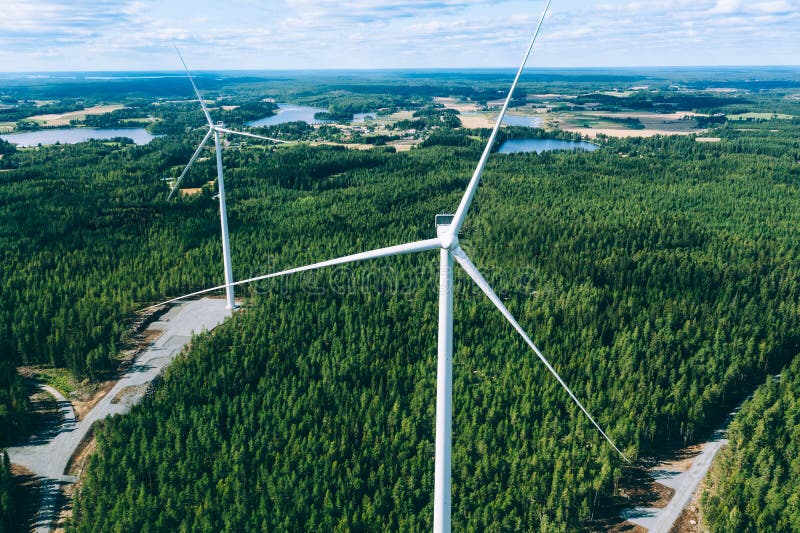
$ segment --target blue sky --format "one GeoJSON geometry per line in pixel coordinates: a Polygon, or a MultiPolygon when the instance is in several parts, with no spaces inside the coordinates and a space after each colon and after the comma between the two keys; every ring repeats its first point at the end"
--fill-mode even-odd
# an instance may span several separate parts
{"type": "MultiPolygon", "coordinates": [[[[177,42],[192,69],[317,69],[322,68],[507,67],[516,65],[544,5],[545,0],[159,0],[3,0],[0,16],[0,71],[105,70],[175,70],[180,67],[169,42],[177,42]]],[[[725,0],[601,1],[554,0],[530,66],[553,67],[727,65],[800,65],[800,0],[725,0]]]]}

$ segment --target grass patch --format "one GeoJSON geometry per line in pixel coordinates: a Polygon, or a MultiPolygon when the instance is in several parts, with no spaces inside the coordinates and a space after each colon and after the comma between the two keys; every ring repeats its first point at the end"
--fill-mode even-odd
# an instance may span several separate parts
{"type": "Polygon", "coordinates": [[[66,397],[72,394],[78,388],[79,384],[68,370],[44,365],[38,365],[36,366],[22,367],[18,370],[24,377],[29,378],[50,386],[56,389],[66,397]]]}

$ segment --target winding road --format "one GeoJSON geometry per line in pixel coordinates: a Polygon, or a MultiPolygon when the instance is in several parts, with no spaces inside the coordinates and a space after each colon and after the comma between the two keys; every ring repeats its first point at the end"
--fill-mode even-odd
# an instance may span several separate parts
{"type": "Polygon", "coordinates": [[[193,334],[212,329],[223,322],[232,312],[225,308],[225,300],[204,298],[175,306],[150,326],[150,330],[160,330],[161,334],[146,350],[137,357],[133,365],[114,386],[92,409],[81,421],[77,421],[72,405],[58,390],[46,385],[37,385],[57,399],[61,415],[59,425],[46,435],[36,437],[25,446],[13,447],[7,450],[11,463],[25,467],[41,480],[42,499],[34,525],[36,532],[50,532],[58,515],[58,496],[62,485],[75,482],[76,478],[65,475],[67,465],[94,423],[111,415],[125,413],[143,397],[146,387],[175,357],[190,340],[193,334]]]}

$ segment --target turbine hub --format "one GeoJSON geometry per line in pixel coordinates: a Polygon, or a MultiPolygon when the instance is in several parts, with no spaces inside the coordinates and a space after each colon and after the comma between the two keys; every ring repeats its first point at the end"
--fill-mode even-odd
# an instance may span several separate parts
{"type": "Polygon", "coordinates": [[[443,249],[454,250],[458,247],[458,237],[450,228],[454,215],[450,214],[438,214],[435,219],[437,234],[440,240],[443,249]]]}
{"type": "Polygon", "coordinates": [[[442,248],[452,251],[458,248],[459,243],[457,235],[451,232],[447,232],[446,234],[440,236],[442,248]]]}

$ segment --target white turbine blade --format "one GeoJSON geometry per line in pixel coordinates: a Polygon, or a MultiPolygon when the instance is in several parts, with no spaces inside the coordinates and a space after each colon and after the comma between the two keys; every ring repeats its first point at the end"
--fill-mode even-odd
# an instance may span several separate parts
{"type": "Polygon", "coordinates": [[[173,43],[174,48],[178,54],[197,97],[204,113],[210,126],[214,126],[213,122],[202,98],[187,66],[182,55],[177,46],[173,43]]]}
{"type": "Polygon", "coordinates": [[[263,136],[258,135],[250,133],[232,130],[226,128],[220,127],[216,127],[216,130],[222,132],[230,134],[238,135],[260,139],[269,141],[277,143],[281,143],[290,144],[294,142],[280,139],[263,136]]]}
{"type": "Polygon", "coordinates": [[[196,296],[223,289],[229,286],[237,286],[249,283],[312,270],[359,261],[426,251],[442,247],[439,239],[430,239],[420,241],[387,247],[359,253],[278,272],[254,277],[229,284],[225,284],[191,293],[156,304],[157,306],[171,303],[196,296]]]}
{"type": "Polygon", "coordinates": [[[550,5],[550,0],[548,0],[547,4],[544,10],[509,91],[482,155],[464,194],[451,223],[453,234],[457,234],[463,223],[477,188],[482,173],[491,153],[491,150],[515,89],[522,72],[530,55],[550,5]]]}
{"type": "Polygon", "coordinates": [[[567,392],[572,399],[614,449],[626,462],[631,463],[628,459],[617,447],[578,399],[572,391],[533,342],[499,298],[462,249],[459,247],[452,252],[454,257],[467,273],[494,304],[533,350],[539,358],[567,392]]]}
{"type": "Polygon", "coordinates": [[[168,200],[172,197],[176,190],[177,190],[180,183],[199,155],[213,132],[210,128],[207,133],[194,153],[178,179],[172,187],[169,195],[168,200]]]}

